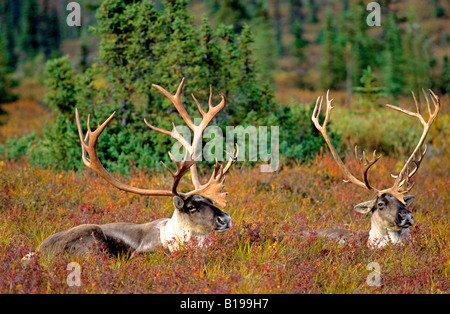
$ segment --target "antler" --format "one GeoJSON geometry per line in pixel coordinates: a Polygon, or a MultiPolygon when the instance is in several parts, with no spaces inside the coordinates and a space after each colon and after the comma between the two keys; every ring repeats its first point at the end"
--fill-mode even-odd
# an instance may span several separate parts
{"type": "Polygon", "coordinates": [[[419,119],[423,127],[423,132],[415,149],[404,165],[398,176],[391,175],[396,179],[392,187],[384,190],[377,190],[369,184],[368,177],[368,171],[381,157],[381,155],[377,156],[374,150],[372,160],[368,160],[363,151],[363,157],[358,158],[357,147],[355,147],[355,155],[360,164],[363,177],[363,182],[352,175],[345,166],[336,151],[327,133],[327,125],[329,121],[332,108],[331,102],[334,100],[329,98],[329,91],[327,91],[327,105],[325,119],[323,125],[320,125],[319,120],[323,100],[323,96],[318,97],[312,116],[312,120],[317,128],[322,134],[336,162],[339,166],[346,178],[344,181],[352,183],[369,190],[376,191],[378,194],[389,193],[404,203],[403,195],[409,192],[412,188],[414,184],[411,182],[411,178],[416,174],[427,150],[425,145],[424,151],[421,148],[431,125],[437,116],[440,108],[440,102],[438,97],[430,90],[429,90],[434,107],[434,111],[432,113],[429,99],[423,90],[427,104],[430,117],[427,122],[420,113],[419,105],[414,94],[412,92],[416,107],[416,113],[398,107],[387,104],[386,106],[390,108],[401,112],[419,119]]]}
{"type": "Polygon", "coordinates": [[[176,192],[179,182],[188,169],[195,163],[195,161],[186,159],[181,162],[176,162],[171,154],[169,153],[170,157],[175,163],[177,167],[177,171],[174,174],[164,163],[164,165],[172,175],[174,179],[171,190],[151,190],[134,187],[119,181],[109,174],[100,161],[96,150],[99,137],[114,116],[115,112],[93,132],[90,128],[90,115],[88,115],[87,128],[87,132],[86,137],[84,137],[79,117],[78,109],[75,110],[78,130],[81,142],[82,150],[82,159],[85,166],[91,169],[109,183],[119,189],[124,191],[142,195],[155,196],[174,196],[176,195],[184,197],[184,194],[176,192]],[[88,159],[86,154],[90,155],[88,159]]]}
{"type": "Polygon", "coordinates": [[[231,157],[225,166],[223,161],[220,165],[216,159],[216,161],[213,172],[208,182],[193,191],[187,193],[186,196],[197,194],[209,198],[213,200],[222,207],[226,207],[227,203],[226,198],[229,192],[222,192],[224,186],[225,176],[231,165],[235,163],[239,154],[239,149],[236,143],[236,148],[233,153],[225,152],[231,157]]]}
{"type": "Polygon", "coordinates": [[[371,167],[381,158],[382,155],[376,156],[376,151],[373,152],[373,159],[369,161],[366,156],[364,151],[362,159],[358,157],[357,148],[355,145],[355,155],[361,166],[361,170],[363,177],[363,182],[351,174],[342,161],[332,143],[327,133],[327,126],[330,119],[331,111],[334,108],[331,104],[333,99],[329,100],[329,91],[328,89],[326,96],[327,105],[325,115],[325,119],[322,126],[321,124],[320,126],[319,119],[323,101],[323,96],[317,97],[316,104],[312,116],[312,120],[316,127],[322,134],[331,152],[334,159],[340,168],[346,178],[343,182],[349,182],[366,189],[371,190],[378,191],[373,187],[369,184],[368,177],[368,172],[371,167]]]}
{"type": "Polygon", "coordinates": [[[88,132],[84,138],[77,108],[76,113],[77,125],[82,147],[82,157],[84,164],[98,174],[109,183],[118,188],[125,191],[143,195],[162,196],[173,196],[177,195],[183,198],[196,194],[206,197],[214,201],[220,206],[225,207],[227,193],[222,192],[225,174],[236,160],[239,152],[236,144],[236,150],[232,153],[228,153],[231,157],[225,166],[225,163],[218,164],[217,159],[212,176],[206,184],[201,184],[198,178],[197,170],[195,165],[198,158],[198,145],[202,138],[202,134],[207,125],[209,124],[217,113],[225,107],[225,96],[221,94],[222,101],[216,106],[213,105],[213,99],[212,86],[210,89],[209,108],[208,112],[204,112],[196,98],[192,95],[203,118],[199,125],[195,125],[182,104],[181,99],[181,93],[184,83],[184,78],[183,78],[175,94],[171,94],[161,87],[157,85],[151,85],[159,90],[170,99],[188,126],[194,133],[194,137],[191,145],[178,131],[173,123],[173,131],[167,131],[151,125],[144,119],[145,123],[152,129],[156,131],[170,136],[180,142],[186,149],[186,154],[182,162],[177,162],[169,151],[169,155],[172,161],[176,164],[177,169],[175,173],[163,163],[164,167],[170,172],[174,179],[171,190],[151,190],[134,187],[120,182],[108,173],[99,160],[96,149],[99,137],[114,116],[115,112],[100,126],[93,132],[90,128],[90,114],[88,117],[87,128],[88,132]],[[195,187],[193,191],[186,193],[181,193],[176,191],[178,185],[182,177],[191,168],[192,180],[195,187]]]}
{"type": "MultiPolygon", "coordinates": [[[[174,179],[174,181],[172,187],[172,193],[175,195],[179,195],[181,194],[176,191],[177,186],[181,179],[184,175],[195,162],[192,158],[189,160],[187,160],[187,153],[186,155],[182,162],[177,162],[174,158],[170,152],[169,153],[170,159],[176,164],[177,170],[175,173],[163,162],[161,161],[162,165],[169,171],[174,179]]],[[[186,195],[183,196],[186,197],[186,195]]]]}
{"type": "MultiPolygon", "coordinates": [[[[196,104],[201,115],[202,119],[199,125],[195,125],[181,102],[181,93],[185,80],[183,78],[175,94],[173,95],[159,85],[151,85],[159,90],[169,99],[170,99],[188,126],[194,133],[193,139],[191,145],[177,130],[173,123],[173,130],[169,131],[158,128],[150,124],[144,119],[147,126],[156,131],[170,136],[180,142],[194,160],[198,160],[200,156],[198,149],[199,144],[202,138],[202,133],[215,116],[219,112],[225,107],[226,101],[225,95],[221,94],[221,101],[216,107],[213,103],[213,93],[212,86],[210,86],[210,93],[208,105],[208,112],[204,111],[198,101],[193,94],[191,95],[196,104]]],[[[221,192],[223,187],[224,175],[237,159],[237,154],[233,153],[225,168],[223,163],[219,165],[217,161],[212,175],[209,181],[205,184],[201,184],[199,178],[197,168],[195,162],[191,167],[191,175],[195,190],[186,194],[186,196],[197,194],[210,198],[224,208],[226,205],[226,193],[221,192]]],[[[238,147],[235,152],[238,151],[238,147]]]]}
{"type": "Polygon", "coordinates": [[[432,112],[429,100],[424,90],[422,90],[427,103],[429,118],[427,122],[421,114],[418,103],[414,93],[412,93],[416,108],[416,112],[415,113],[399,107],[388,104],[386,106],[392,109],[417,118],[423,126],[423,131],[418,143],[410,156],[405,163],[399,174],[397,176],[391,175],[396,179],[392,187],[382,191],[383,193],[388,192],[397,197],[398,199],[403,201],[403,195],[409,192],[415,184],[411,182],[411,178],[416,174],[427,151],[426,145],[422,152],[422,147],[431,125],[434,121],[438,114],[440,109],[440,99],[435,95],[431,89],[429,89],[430,97],[434,106],[434,111],[432,112]],[[413,164],[415,168],[412,168],[413,164]]]}

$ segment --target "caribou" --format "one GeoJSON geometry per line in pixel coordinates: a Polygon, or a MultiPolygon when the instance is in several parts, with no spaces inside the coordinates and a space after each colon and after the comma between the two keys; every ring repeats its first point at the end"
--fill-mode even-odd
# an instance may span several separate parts
{"type": "Polygon", "coordinates": [[[202,117],[201,121],[198,125],[194,124],[181,101],[181,94],[184,83],[184,77],[174,95],[154,83],[152,86],[164,94],[172,102],[176,109],[193,133],[191,144],[178,132],[174,123],[172,131],[160,129],[150,124],[144,119],[145,124],[152,130],[168,135],[182,144],[186,151],[184,159],[179,163],[169,151],[169,157],[175,164],[177,168],[175,172],[162,162],[163,165],[173,177],[173,182],[170,190],[153,190],[140,188],[128,185],[114,178],[103,166],[97,155],[97,145],[99,137],[114,117],[115,112],[94,131],[90,130],[90,114],[87,119],[87,133],[84,137],[77,108],[75,113],[82,151],[81,155],[84,165],[94,171],[108,183],[121,190],[139,195],[152,196],[168,196],[173,197],[174,212],[171,218],[164,218],[142,224],[119,222],[100,225],[94,224],[85,224],[51,235],[42,242],[37,249],[38,252],[55,253],[66,252],[70,254],[82,255],[93,251],[105,249],[112,255],[124,254],[131,256],[140,252],[152,252],[158,247],[163,247],[172,251],[178,249],[182,244],[191,239],[197,239],[200,246],[212,231],[224,232],[231,227],[231,216],[218,208],[227,206],[226,197],[228,193],[223,191],[225,175],[237,158],[239,151],[237,144],[234,152],[226,152],[230,157],[227,162],[215,163],[210,180],[203,184],[200,181],[196,165],[199,155],[197,147],[202,138],[202,133],[215,116],[219,112],[225,107],[226,99],[222,93],[219,105],[213,105],[213,91],[210,87],[209,108],[206,113],[193,95],[192,96],[202,117]],[[191,192],[183,193],[176,190],[180,181],[188,170],[190,170],[194,188],[191,192]]]}
{"type": "MultiPolygon", "coordinates": [[[[403,244],[410,241],[410,235],[409,228],[414,224],[413,213],[406,208],[414,201],[414,195],[407,195],[415,185],[411,180],[418,170],[427,150],[426,144],[422,150],[423,144],[431,126],[438,114],[440,107],[440,99],[429,89],[430,97],[434,107],[432,111],[428,95],[423,91],[427,104],[429,117],[427,122],[420,112],[419,105],[413,92],[412,94],[416,108],[416,113],[390,104],[385,105],[389,108],[418,119],[424,129],[418,143],[412,153],[406,161],[398,175],[391,175],[395,180],[390,188],[378,190],[369,183],[368,174],[370,169],[382,156],[373,151],[373,156],[369,161],[364,151],[361,158],[355,145],[355,156],[360,164],[362,180],[355,177],[347,168],[339,156],[330,139],[327,132],[327,125],[330,119],[333,99],[329,99],[329,90],[326,95],[326,103],[325,116],[322,126],[319,121],[323,100],[323,96],[317,98],[312,118],[315,127],[319,130],[328,146],[334,159],[345,177],[344,182],[350,183],[372,192],[376,195],[372,199],[353,206],[355,211],[364,214],[371,214],[371,228],[368,234],[368,247],[379,248],[391,243],[403,244]]],[[[341,229],[321,230],[317,233],[327,237],[344,239],[351,232],[341,229]]]]}

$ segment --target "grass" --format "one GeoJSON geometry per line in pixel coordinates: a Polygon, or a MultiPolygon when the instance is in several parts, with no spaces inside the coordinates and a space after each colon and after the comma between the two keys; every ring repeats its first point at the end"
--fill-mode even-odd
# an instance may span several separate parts
{"type": "MultiPolygon", "coordinates": [[[[138,254],[132,260],[111,258],[102,254],[85,258],[60,255],[51,257],[39,256],[33,257],[27,266],[19,262],[23,256],[34,249],[46,236],[82,223],[102,223],[124,221],[140,223],[171,215],[171,200],[164,198],[147,198],[135,196],[116,190],[88,171],[80,173],[59,172],[30,165],[27,161],[2,161],[0,171],[0,262],[3,267],[0,271],[0,293],[264,293],[450,293],[448,275],[450,268],[449,256],[448,185],[448,162],[438,164],[427,159],[416,181],[417,201],[412,208],[417,224],[410,229],[415,242],[407,246],[390,246],[376,251],[368,249],[365,244],[357,241],[343,245],[312,236],[305,240],[291,236],[300,230],[333,227],[345,227],[352,230],[369,229],[369,219],[352,212],[352,205],[369,197],[351,186],[341,183],[330,157],[320,155],[311,166],[298,166],[282,169],[278,174],[261,176],[257,169],[234,169],[227,178],[227,189],[230,193],[229,205],[226,211],[233,217],[233,227],[225,234],[212,234],[206,247],[197,248],[193,242],[178,252],[170,253],[162,248],[153,254],[148,253],[138,254]],[[68,275],[67,264],[74,261],[81,265],[81,287],[70,287],[65,283],[68,275]],[[381,270],[381,287],[371,287],[365,283],[370,271],[365,268],[371,262],[379,263],[381,270]],[[281,241],[274,241],[273,236],[288,235],[281,241]]],[[[155,173],[149,177],[139,173],[133,179],[136,184],[157,187],[161,181],[161,173],[155,173]]],[[[395,165],[395,160],[387,157],[374,171],[374,178],[388,177],[388,169],[395,165]]]]}

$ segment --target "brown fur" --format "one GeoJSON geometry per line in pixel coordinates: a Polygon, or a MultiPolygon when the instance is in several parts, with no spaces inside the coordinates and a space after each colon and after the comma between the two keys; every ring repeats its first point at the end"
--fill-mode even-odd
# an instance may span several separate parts
{"type": "Polygon", "coordinates": [[[178,197],[174,198],[175,211],[171,219],[165,218],[144,224],[124,223],[113,223],[101,225],[91,224],[82,225],[51,235],[42,242],[37,249],[38,252],[49,253],[53,254],[66,252],[70,254],[83,255],[93,251],[106,250],[113,255],[125,254],[130,255],[139,252],[153,252],[159,246],[167,247],[173,249],[169,242],[174,239],[181,238],[185,236],[198,238],[203,239],[213,230],[220,232],[227,230],[231,225],[230,216],[214,206],[212,201],[198,195],[194,195],[185,200],[178,197]]]}

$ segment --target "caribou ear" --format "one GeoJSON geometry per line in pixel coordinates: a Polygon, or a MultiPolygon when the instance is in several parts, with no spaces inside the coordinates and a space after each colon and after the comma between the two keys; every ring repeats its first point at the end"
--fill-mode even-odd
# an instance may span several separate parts
{"type": "Polygon", "coordinates": [[[404,202],[406,206],[409,206],[414,201],[415,197],[416,196],[411,195],[407,195],[403,197],[404,202]]]}
{"type": "Polygon", "coordinates": [[[177,210],[182,210],[184,205],[184,201],[181,197],[177,196],[174,196],[173,201],[174,205],[177,210]]]}
{"type": "Polygon", "coordinates": [[[375,198],[369,201],[363,202],[354,206],[354,210],[358,212],[363,214],[367,214],[370,213],[375,206],[377,199],[377,197],[375,197],[375,198]]]}

